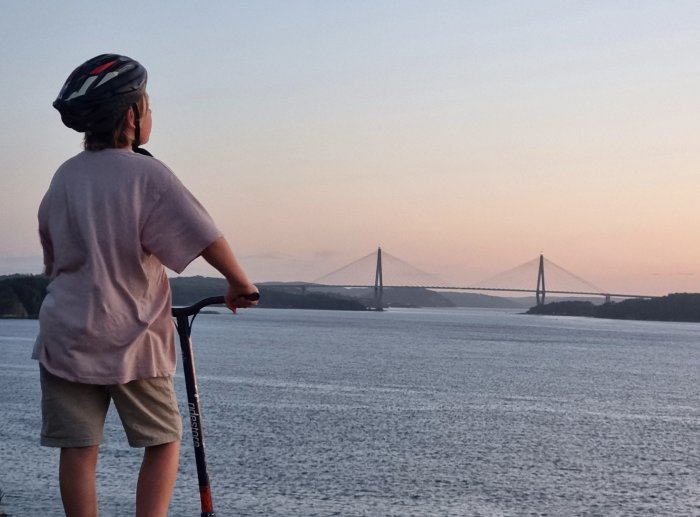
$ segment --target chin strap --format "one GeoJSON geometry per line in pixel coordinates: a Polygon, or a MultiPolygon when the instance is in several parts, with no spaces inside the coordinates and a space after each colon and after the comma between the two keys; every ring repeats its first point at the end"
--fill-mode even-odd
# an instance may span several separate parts
{"type": "Polygon", "coordinates": [[[144,155],[148,156],[153,157],[153,156],[150,152],[143,148],[138,147],[131,149],[134,151],[133,152],[144,155]]]}
{"type": "Polygon", "coordinates": [[[131,106],[134,112],[135,120],[135,131],[134,140],[132,143],[132,150],[137,153],[148,156],[153,156],[151,153],[144,149],[140,148],[140,115],[138,107],[136,103],[131,106]]]}
{"type": "Polygon", "coordinates": [[[131,107],[134,113],[134,122],[135,126],[134,139],[132,143],[132,147],[135,151],[139,147],[140,143],[140,115],[138,107],[135,102],[131,107]]]}

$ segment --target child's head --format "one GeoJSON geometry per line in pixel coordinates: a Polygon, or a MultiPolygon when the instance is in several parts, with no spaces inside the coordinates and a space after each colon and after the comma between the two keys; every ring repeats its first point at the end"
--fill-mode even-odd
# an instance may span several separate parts
{"type": "Polygon", "coordinates": [[[89,60],[74,70],[66,81],[53,105],[58,110],[65,125],[79,132],[85,133],[85,149],[90,150],[136,146],[146,142],[150,134],[151,119],[146,90],[147,74],[145,68],[136,61],[125,56],[110,54],[104,54],[89,60]]]}

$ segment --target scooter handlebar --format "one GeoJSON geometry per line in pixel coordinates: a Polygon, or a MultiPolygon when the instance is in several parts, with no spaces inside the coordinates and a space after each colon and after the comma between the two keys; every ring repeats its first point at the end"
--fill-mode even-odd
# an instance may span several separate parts
{"type": "MultiPolygon", "coordinates": [[[[225,303],[225,299],[224,296],[217,296],[213,297],[209,297],[201,300],[192,305],[183,307],[172,307],[172,314],[174,317],[183,316],[190,316],[195,315],[204,307],[212,305],[221,305],[225,303]]],[[[251,301],[257,301],[260,297],[258,292],[241,296],[251,301]]]]}

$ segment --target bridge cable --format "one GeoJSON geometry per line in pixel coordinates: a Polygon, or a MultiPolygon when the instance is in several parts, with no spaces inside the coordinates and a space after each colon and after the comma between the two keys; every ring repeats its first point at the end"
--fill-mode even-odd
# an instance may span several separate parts
{"type": "Polygon", "coordinates": [[[329,277],[347,269],[361,262],[366,260],[371,257],[376,257],[376,251],[374,251],[364,256],[331,272],[321,276],[311,282],[314,283],[321,283],[321,281],[329,277]]]}
{"type": "Polygon", "coordinates": [[[550,265],[559,270],[572,277],[578,281],[598,292],[602,294],[608,292],[604,290],[592,283],[569,271],[555,263],[545,258],[546,265],[550,265]]]}

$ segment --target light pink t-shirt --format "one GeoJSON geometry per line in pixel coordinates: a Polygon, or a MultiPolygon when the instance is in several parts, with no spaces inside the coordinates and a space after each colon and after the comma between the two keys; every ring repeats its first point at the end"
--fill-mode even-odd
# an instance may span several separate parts
{"type": "Polygon", "coordinates": [[[125,383],[135,379],[167,376],[174,374],[176,357],[169,285],[164,266],[179,273],[221,234],[204,208],[165,165],[156,159],[126,150],[109,149],[101,151],[85,151],[68,160],[57,171],[39,209],[39,227],[51,281],[39,314],[40,328],[33,354],[49,372],[72,381],[95,384],[125,383]]]}

